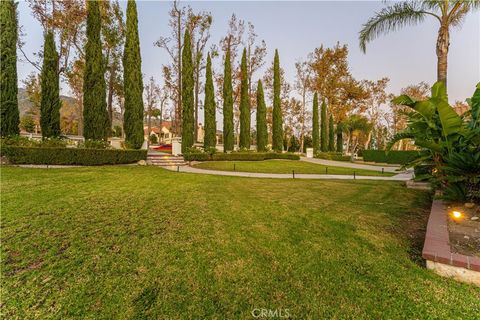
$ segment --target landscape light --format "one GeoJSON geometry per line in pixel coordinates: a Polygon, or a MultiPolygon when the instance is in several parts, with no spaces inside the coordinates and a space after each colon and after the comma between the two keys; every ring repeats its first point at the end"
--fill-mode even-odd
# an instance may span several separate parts
{"type": "Polygon", "coordinates": [[[454,220],[460,220],[463,216],[463,214],[459,211],[453,211],[451,214],[451,215],[454,220]]]}

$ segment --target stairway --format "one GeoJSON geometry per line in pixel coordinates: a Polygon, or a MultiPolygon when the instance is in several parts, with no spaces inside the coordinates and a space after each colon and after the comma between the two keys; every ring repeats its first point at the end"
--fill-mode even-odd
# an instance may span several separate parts
{"type": "Polygon", "coordinates": [[[173,156],[168,154],[154,153],[149,153],[147,156],[147,164],[152,165],[165,167],[168,166],[183,166],[188,165],[181,156],[173,156]]]}

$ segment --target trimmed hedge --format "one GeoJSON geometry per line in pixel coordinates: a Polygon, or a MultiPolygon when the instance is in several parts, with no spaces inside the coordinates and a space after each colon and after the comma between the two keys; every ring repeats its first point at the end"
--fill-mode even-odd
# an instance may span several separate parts
{"type": "Polygon", "coordinates": [[[350,162],[351,161],[351,157],[346,155],[344,155],[340,152],[318,152],[315,154],[315,158],[323,159],[327,160],[342,161],[350,162]]]}
{"type": "Polygon", "coordinates": [[[243,152],[221,153],[216,153],[212,155],[205,153],[188,153],[183,156],[186,161],[260,161],[272,159],[277,159],[298,160],[301,158],[297,155],[292,153],[276,153],[270,152],[266,153],[262,152],[243,152]]]}
{"type": "Polygon", "coordinates": [[[419,157],[419,151],[397,151],[391,150],[393,151],[379,150],[363,150],[362,154],[363,156],[363,160],[367,162],[376,162],[394,164],[404,164],[414,160],[419,157]]]}
{"type": "Polygon", "coordinates": [[[147,156],[147,150],[129,150],[107,149],[64,148],[44,148],[32,147],[10,146],[2,146],[1,151],[1,155],[6,157],[12,164],[37,164],[60,165],[98,165],[134,163],[140,160],[145,160],[147,156]]]}

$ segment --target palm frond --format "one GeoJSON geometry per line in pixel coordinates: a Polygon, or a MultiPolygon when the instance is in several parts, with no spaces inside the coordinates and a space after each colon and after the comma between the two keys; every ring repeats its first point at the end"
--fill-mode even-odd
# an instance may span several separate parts
{"type": "Polygon", "coordinates": [[[401,140],[408,139],[412,139],[415,137],[413,133],[404,131],[398,133],[396,133],[388,143],[386,148],[387,150],[391,150],[391,149],[395,143],[401,140]]]}
{"type": "Polygon", "coordinates": [[[424,5],[419,2],[403,2],[401,3],[396,3],[383,9],[379,12],[378,12],[363,25],[359,35],[360,48],[365,54],[366,50],[366,44],[377,38],[379,36],[386,33],[394,31],[408,25],[415,25],[424,21],[427,14],[433,14],[424,10],[424,5]]]}

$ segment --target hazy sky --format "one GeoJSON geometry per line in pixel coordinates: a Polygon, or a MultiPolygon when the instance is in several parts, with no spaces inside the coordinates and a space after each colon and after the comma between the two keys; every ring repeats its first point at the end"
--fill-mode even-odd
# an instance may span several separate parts
{"type": "MultiPolygon", "coordinates": [[[[233,12],[239,18],[253,23],[259,39],[265,39],[268,48],[267,65],[271,64],[275,47],[279,50],[281,66],[285,69],[288,79],[293,82],[295,71],[294,63],[321,45],[332,46],[337,42],[348,45],[350,51],[349,60],[352,75],[359,80],[364,79],[375,80],[386,76],[391,79],[388,90],[397,94],[402,87],[422,81],[432,84],[436,78],[436,64],[435,45],[438,22],[429,18],[419,26],[403,28],[399,31],[378,38],[368,46],[366,54],[361,53],[358,44],[358,33],[362,25],[371,16],[386,5],[379,1],[328,1],[306,2],[266,1],[201,1],[185,2],[180,4],[192,6],[195,11],[210,11],[213,16],[212,34],[210,42],[217,44],[227,29],[227,23],[233,12]]],[[[448,72],[450,101],[463,100],[473,94],[475,84],[480,81],[480,12],[468,14],[461,29],[452,29],[448,72]]],[[[172,3],[161,1],[138,1],[138,11],[142,61],[142,70],[147,80],[151,75],[161,82],[161,65],[169,61],[166,52],[152,44],[161,36],[168,36],[170,32],[168,25],[168,12],[172,3]]],[[[25,49],[28,54],[40,50],[43,42],[41,26],[33,17],[27,4],[22,2],[19,5],[19,21],[27,35],[25,49]]],[[[24,79],[34,68],[26,62],[19,62],[19,79],[24,79]]],[[[218,71],[222,70],[218,59],[213,65],[218,71]]],[[[263,76],[263,69],[254,75],[254,80],[263,76]]],[[[127,3],[123,2],[121,6],[125,9],[127,3]]]]}

